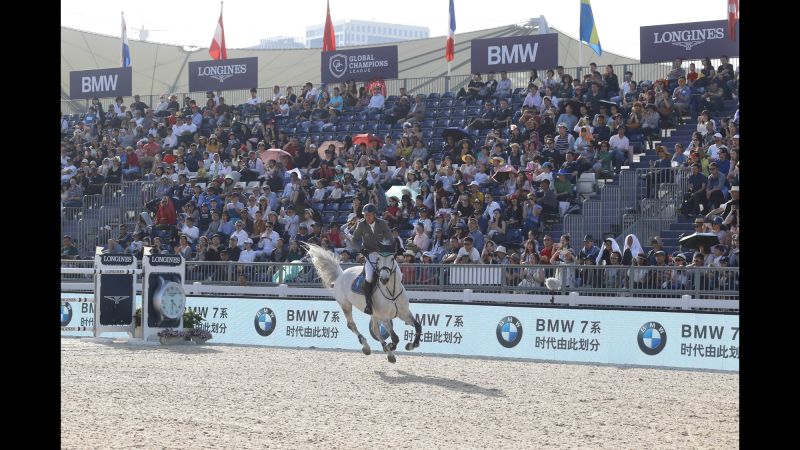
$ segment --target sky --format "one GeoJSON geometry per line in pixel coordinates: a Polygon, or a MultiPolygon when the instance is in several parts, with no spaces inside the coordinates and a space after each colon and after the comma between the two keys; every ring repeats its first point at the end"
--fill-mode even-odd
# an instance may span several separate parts
{"type": "MultiPolygon", "coordinates": [[[[61,0],[61,24],[66,27],[119,37],[121,30],[120,12],[124,10],[129,40],[138,40],[138,29],[143,26],[150,31],[149,42],[208,47],[213,37],[220,10],[220,2],[215,0],[194,0],[190,2],[165,2],[161,0],[61,0]]],[[[639,59],[639,26],[727,19],[727,0],[623,0],[622,0],[591,0],[593,13],[603,50],[639,59]]],[[[326,0],[257,1],[249,0],[229,0],[224,3],[223,19],[227,48],[242,48],[258,45],[261,39],[274,36],[288,36],[302,39],[306,27],[325,23],[326,0]]],[[[518,23],[544,15],[549,25],[573,37],[578,36],[580,0],[455,0],[456,34],[518,23]]],[[[448,23],[448,0],[330,0],[332,20],[366,20],[429,27],[431,37],[446,36],[448,23]]]]}

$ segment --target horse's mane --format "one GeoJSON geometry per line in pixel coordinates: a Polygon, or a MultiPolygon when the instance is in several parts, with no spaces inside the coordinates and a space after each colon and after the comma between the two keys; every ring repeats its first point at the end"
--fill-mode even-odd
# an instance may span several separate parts
{"type": "Polygon", "coordinates": [[[319,274],[324,287],[332,287],[336,279],[341,275],[342,271],[335,254],[321,247],[314,244],[307,243],[305,245],[313,263],[319,274]]]}

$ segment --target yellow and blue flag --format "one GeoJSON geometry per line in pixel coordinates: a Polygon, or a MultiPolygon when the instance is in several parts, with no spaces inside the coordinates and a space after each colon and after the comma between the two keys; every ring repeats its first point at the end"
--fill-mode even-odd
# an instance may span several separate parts
{"type": "Polygon", "coordinates": [[[580,17],[580,41],[589,45],[595,52],[599,56],[603,55],[596,26],[593,16],[590,0],[581,0],[580,17]]]}

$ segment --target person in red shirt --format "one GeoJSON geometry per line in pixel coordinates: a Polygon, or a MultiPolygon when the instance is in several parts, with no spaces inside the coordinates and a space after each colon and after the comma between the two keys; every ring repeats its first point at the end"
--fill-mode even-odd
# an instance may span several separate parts
{"type": "Polygon", "coordinates": [[[552,238],[548,234],[543,237],[544,248],[541,250],[540,255],[541,257],[540,264],[551,264],[550,260],[555,252],[554,244],[552,238]]]}
{"type": "Polygon", "coordinates": [[[399,201],[396,196],[392,196],[389,200],[389,206],[385,210],[383,219],[386,220],[390,228],[398,226],[401,218],[401,211],[399,205],[399,201]]]}
{"type": "Polygon", "coordinates": [[[166,228],[170,226],[176,226],[177,222],[177,217],[176,210],[171,198],[168,195],[163,196],[156,213],[155,222],[157,228],[166,228]]]}
{"type": "Polygon", "coordinates": [[[125,163],[122,167],[123,176],[127,178],[137,178],[136,175],[141,175],[139,159],[134,150],[130,145],[126,149],[126,158],[125,163]]]}
{"type": "Polygon", "coordinates": [[[341,248],[345,247],[342,236],[340,232],[339,223],[333,222],[330,227],[330,231],[324,235],[330,242],[332,247],[337,248],[341,248]]]}

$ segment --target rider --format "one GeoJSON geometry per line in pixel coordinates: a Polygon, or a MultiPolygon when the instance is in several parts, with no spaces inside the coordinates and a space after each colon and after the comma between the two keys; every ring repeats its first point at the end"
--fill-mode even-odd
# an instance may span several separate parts
{"type": "Polygon", "coordinates": [[[352,241],[356,244],[361,244],[361,251],[367,260],[365,264],[365,272],[364,293],[366,300],[365,314],[372,315],[372,292],[376,284],[375,275],[375,266],[382,241],[392,241],[392,235],[387,223],[382,219],[376,217],[377,212],[377,208],[373,203],[369,203],[363,206],[362,211],[364,218],[358,222],[352,237],[352,241]]]}

